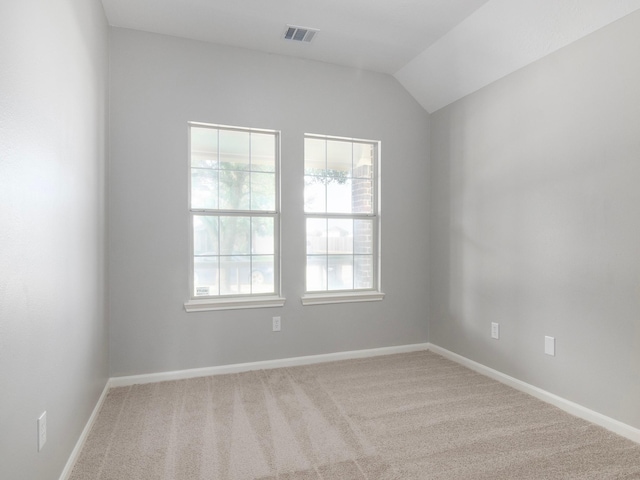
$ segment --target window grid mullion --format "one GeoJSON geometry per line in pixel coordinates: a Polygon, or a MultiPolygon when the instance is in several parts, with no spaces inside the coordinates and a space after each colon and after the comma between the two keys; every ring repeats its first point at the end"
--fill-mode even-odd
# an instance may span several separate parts
{"type": "MultiPolygon", "coordinates": [[[[328,210],[328,180],[327,182],[328,176],[328,143],[326,139],[324,141],[324,150],[325,156],[324,163],[325,161],[324,170],[325,170],[324,175],[324,194],[325,206],[324,211],[327,212],[328,210]]],[[[327,286],[328,288],[328,283],[327,286]]]]}
{"type": "MultiPolygon", "coordinates": [[[[216,191],[217,197],[217,205],[219,210],[220,204],[220,171],[221,173],[220,166],[221,162],[220,145],[220,133],[219,129],[216,129],[217,157],[217,193],[216,191]]],[[[218,287],[218,295],[220,290],[218,287]]]]}
{"type": "MultiPolygon", "coordinates": [[[[351,242],[351,263],[352,271],[351,286],[352,290],[355,289],[355,221],[356,220],[352,219],[351,226],[352,235],[351,242]]],[[[353,144],[351,149],[353,150],[353,144]]],[[[353,158],[353,151],[352,155],[353,158]]]]}
{"type": "Polygon", "coordinates": [[[315,218],[342,219],[375,219],[378,215],[364,214],[342,214],[336,213],[338,214],[313,213],[305,213],[306,218],[315,218]]]}
{"type": "Polygon", "coordinates": [[[249,279],[250,293],[253,293],[253,217],[250,217],[249,224],[249,279]]]}
{"type": "Polygon", "coordinates": [[[221,240],[220,235],[221,227],[221,223],[220,214],[217,217],[217,273],[218,277],[217,286],[217,295],[220,295],[221,289],[220,280],[220,267],[221,269],[220,252],[221,240]]]}
{"type": "Polygon", "coordinates": [[[328,226],[329,220],[327,217],[325,225],[325,230],[327,234],[326,237],[326,252],[325,256],[326,266],[326,277],[325,284],[326,290],[329,290],[329,243],[328,226]]]}
{"type": "Polygon", "coordinates": [[[253,173],[252,168],[252,134],[253,133],[249,132],[249,210],[253,210],[252,195],[253,197],[252,180],[253,173]]]}
{"type": "Polygon", "coordinates": [[[209,209],[205,210],[201,209],[192,209],[191,212],[192,213],[200,215],[214,215],[237,216],[244,216],[267,217],[274,216],[278,214],[278,212],[272,211],[261,211],[239,210],[217,210],[209,209]]]}

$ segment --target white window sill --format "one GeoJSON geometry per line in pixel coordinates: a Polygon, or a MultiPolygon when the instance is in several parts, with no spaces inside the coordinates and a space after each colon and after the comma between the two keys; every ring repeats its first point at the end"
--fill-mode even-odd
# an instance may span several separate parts
{"type": "Polygon", "coordinates": [[[316,305],[342,303],[363,302],[380,301],[384,298],[385,294],[381,292],[357,292],[353,293],[349,292],[341,293],[329,293],[307,294],[301,297],[301,301],[303,305],[316,305]]]}
{"type": "Polygon", "coordinates": [[[217,298],[199,299],[192,299],[184,303],[184,307],[187,313],[206,311],[240,309],[259,308],[282,307],[287,299],[276,296],[264,296],[262,297],[251,297],[241,298],[239,297],[215,299],[217,298]]]}

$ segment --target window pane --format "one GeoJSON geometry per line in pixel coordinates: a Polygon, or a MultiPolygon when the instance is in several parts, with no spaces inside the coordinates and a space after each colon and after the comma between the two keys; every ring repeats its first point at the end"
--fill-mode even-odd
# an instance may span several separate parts
{"type": "Polygon", "coordinates": [[[305,142],[305,214],[317,214],[315,218],[307,218],[306,229],[306,246],[307,256],[306,287],[308,292],[362,290],[376,288],[377,276],[375,271],[377,210],[375,205],[377,182],[376,173],[378,149],[376,143],[363,140],[350,140],[325,137],[321,138],[306,137],[305,142]],[[316,218],[326,214],[326,218],[316,218]]]}
{"type": "Polygon", "coordinates": [[[327,219],[309,218],[311,219],[307,219],[306,237],[307,249],[307,254],[327,254],[327,219]]]}
{"type": "Polygon", "coordinates": [[[227,210],[250,210],[249,200],[250,172],[240,171],[220,171],[219,188],[219,208],[227,210]]]}
{"type": "Polygon", "coordinates": [[[353,143],[353,177],[360,178],[373,178],[373,164],[375,149],[373,144],[367,144],[353,143]]]}
{"type": "Polygon", "coordinates": [[[218,255],[218,216],[193,216],[193,229],[194,255],[218,255]]]}
{"type": "Polygon", "coordinates": [[[304,191],[305,199],[305,212],[312,213],[326,213],[326,190],[325,183],[326,179],[324,177],[312,176],[305,176],[305,187],[304,191]]]}
{"type": "Polygon", "coordinates": [[[306,277],[306,285],[307,291],[327,291],[327,277],[326,273],[327,263],[327,256],[307,256],[306,277]]]}
{"type": "Polygon", "coordinates": [[[353,256],[349,255],[330,255],[328,258],[328,290],[346,290],[353,289],[353,256]]]}
{"type": "Polygon", "coordinates": [[[356,255],[354,258],[354,287],[357,289],[369,289],[373,288],[373,280],[374,276],[373,265],[373,257],[370,255],[356,255]]]}
{"type": "Polygon", "coordinates": [[[353,254],[353,219],[328,219],[328,253],[333,254],[353,254]]]}
{"type": "Polygon", "coordinates": [[[305,175],[317,175],[322,176],[326,175],[326,141],[322,139],[306,138],[304,145],[304,157],[305,175]]]}
{"type": "Polygon", "coordinates": [[[364,179],[352,179],[352,208],[354,213],[364,213],[369,214],[373,213],[373,185],[372,180],[364,179]]]}
{"type": "Polygon", "coordinates": [[[356,219],[354,222],[354,253],[359,254],[373,254],[373,237],[374,233],[373,229],[374,225],[373,220],[364,220],[356,219]]]}
{"type": "Polygon", "coordinates": [[[228,217],[220,217],[220,255],[250,255],[250,217],[230,216],[228,217]]]}
{"type": "Polygon", "coordinates": [[[274,256],[269,255],[267,256],[252,256],[252,263],[251,278],[252,286],[252,293],[274,293],[274,256]]]}
{"type": "Polygon", "coordinates": [[[251,170],[256,171],[275,172],[275,136],[272,134],[251,133],[251,170]]]}
{"type": "Polygon", "coordinates": [[[244,294],[251,293],[251,267],[250,256],[220,256],[220,295],[244,294]]]}
{"type": "Polygon", "coordinates": [[[351,176],[352,164],[352,143],[343,141],[332,141],[330,139],[327,143],[327,175],[344,179],[351,176]]]}
{"type": "Polygon", "coordinates": [[[274,218],[253,217],[251,222],[252,226],[252,253],[259,254],[274,255],[274,250],[275,239],[274,232],[274,218]]]}
{"type": "Polygon", "coordinates": [[[275,211],[275,174],[271,173],[261,173],[251,172],[251,210],[271,211],[275,211]]]}
{"type": "Polygon", "coordinates": [[[278,264],[276,240],[276,210],[278,206],[278,136],[277,132],[259,131],[230,127],[202,126],[190,125],[191,208],[193,235],[193,261],[194,287],[192,295],[196,297],[230,295],[271,294],[277,293],[278,280],[274,275],[278,264]],[[256,216],[249,214],[253,210],[261,213],[256,216]]]}
{"type": "Polygon", "coordinates": [[[345,179],[341,181],[329,177],[327,187],[327,213],[352,213],[352,188],[351,179],[345,179]]]}
{"type": "Polygon", "coordinates": [[[249,170],[250,164],[250,133],[248,132],[225,130],[219,130],[220,168],[228,170],[249,170]]]}
{"type": "Polygon", "coordinates": [[[218,295],[218,257],[194,257],[194,296],[218,295]]]}
{"type": "Polygon", "coordinates": [[[191,170],[191,208],[196,209],[218,209],[218,171],[216,170],[193,168],[191,170]]]}
{"type": "Polygon", "coordinates": [[[218,129],[191,127],[191,165],[194,167],[218,168],[218,129]]]}

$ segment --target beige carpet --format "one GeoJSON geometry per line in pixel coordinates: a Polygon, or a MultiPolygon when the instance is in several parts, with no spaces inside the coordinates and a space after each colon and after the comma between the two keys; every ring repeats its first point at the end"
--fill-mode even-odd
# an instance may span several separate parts
{"type": "Polygon", "coordinates": [[[132,480],[141,479],[272,479],[445,479],[449,480],[554,479],[640,479],[640,446],[428,351],[314,365],[117,388],[110,390],[70,479],[132,480]]]}

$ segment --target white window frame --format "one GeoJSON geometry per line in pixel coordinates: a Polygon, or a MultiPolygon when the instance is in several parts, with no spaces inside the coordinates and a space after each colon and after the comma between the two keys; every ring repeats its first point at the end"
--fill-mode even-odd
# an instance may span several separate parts
{"type": "MultiPolygon", "coordinates": [[[[308,291],[306,283],[307,278],[305,273],[305,292],[301,298],[301,303],[306,306],[311,305],[360,302],[381,301],[385,295],[381,290],[381,218],[380,214],[381,208],[380,196],[381,184],[380,172],[381,154],[381,141],[355,138],[305,133],[304,139],[315,139],[343,141],[353,143],[374,144],[375,152],[374,164],[372,168],[373,174],[372,184],[373,188],[373,198],[372,202],[373,210],[372,214],[365,214],[355,213],[345,214],[321,212],[304,212],[305,228],[305,240],[307,219],[313,218],[360,219],[374,219],[373,250],[373,271],[374,275],[372,288],[366,289],[353,289],[318,291],[308,291]]],[[[307,265],[307,255],[305,250],[305,272],[307,265]]]]}
{"type": "Polygon", "coordinates": [[[187,163],[188,192],[187,203],[189,218],[189,300],[183,304],[185,309],[188,313],[195,312],[237,309],[279,307],[283,306],[286,299],[281,294],[280,213],[281,209],[280,198],[280,172],[281,132],[276,130],[259,129],[197,122],[188,122],[187,135],[188,140],[187,163]],[[273,134],[276,140],[275,165],[275,211],[234,210],[192,208],[191,201],[191,127],[208,128],[220,130],[265,133],[273,134]],[[239,294],[227,295],[195,296],[194,291],[194,245],[193,220],[195,215],[208,215],[220,217],[227,216],[267,217],[274,219],[274,294],[239,294]]]}

